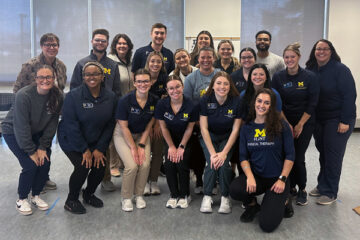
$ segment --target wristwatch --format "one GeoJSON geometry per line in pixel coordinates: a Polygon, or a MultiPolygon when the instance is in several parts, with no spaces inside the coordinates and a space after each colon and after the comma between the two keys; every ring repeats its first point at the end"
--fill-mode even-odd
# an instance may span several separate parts
{"type": "Polygon", "coordinates": [[[145,148],[145,144],[139,143],[138,144],[139,147],[144,149],[145,148]]]}
{"type": "Polygon", "coordinates": [[[283,181],[285,183],[287,179],[287,177],[285,176],[279,176],[279,180],[283,181]]]}
{"type": "Polygon", "coordinates": [[[182,144],[180,144],[179,147],[183,149],[185,149],[185,146],[182,144]]]}

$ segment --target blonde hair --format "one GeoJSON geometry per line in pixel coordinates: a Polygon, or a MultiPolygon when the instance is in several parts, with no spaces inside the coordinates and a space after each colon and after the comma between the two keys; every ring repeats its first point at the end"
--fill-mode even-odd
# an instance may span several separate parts
{"type": "Polygon", "coordinates": [[[283,56],[284,56],[286,51],[290,50],[296,53],[299,57],[301,56],[299,48],[301,47],[300,43],[299,42],[295,42],[295,43],[290,44],[285,48],[283,52],[283,56]]]}

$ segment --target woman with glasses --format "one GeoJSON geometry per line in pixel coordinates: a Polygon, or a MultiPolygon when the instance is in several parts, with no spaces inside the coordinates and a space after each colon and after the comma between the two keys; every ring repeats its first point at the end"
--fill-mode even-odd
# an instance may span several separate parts
{"type": "Polygon", "coordinates": [[[96,208],[100,208],[104,206],[102,200],[94,195],[97,188],[104,176],[105,170],[105,155],[111,139],[115,123],[114,118],[114,114],[116,106],[116,97],[113,92],[105,88],[103,84],[104,78],[104,68],[99,62],[87,62],[82,69],[83,75],[83,83],[78,87],[71,90],[66,96],[62,112],[62,119],[59,125],[58,132],[59,142],[60,146],[73,165],[74,169],[69,180],[69,193],[64,206],[65,210],[75,214],[85,214],[86,210],[79,200],[79,195],[82,191],[83,202],[96,208]],[[82,186],[87,179],[87,186],[81,191],[82,186]]]}
{"type": "Polygon", "coordinates": [[[175,51],[174,58],[176,66],[175,69],[168,75],[174,75],[179,76],[183,83],[185,82],[186,75],[187,76],[197,69],[197,68],[191,65],[190,64],[191,57],[187,50],[183,49],[184,48],[180,48],[175,51]]]}
{"type": "Polygon", "coordinates": [[[234,51],[234,47],[233,43],[229,40],[221,40],[219,44],[218,43],[217,53],[219,58],[215,61],[214,66],[214,67],[226,72],[229,74],[233,73],[235,71],[240,68],[239,62],[237,58],[233,57],[232,56],[232,55],[234,51]]]}
{"type": "Polygon", "coordinates": [[[315,109],[318,101],[319,91],[318,79],[313,73],[300,67],[299,62],[301,56],[299,43],[295,43],[287,46],[283,52],[283,56],[286,67],[286,69],[275,73],[272,80],[272,87],[278,91],[282,99],[283,105],[283,113],[289,123],[292,127],[294,132],[295,158],[294,166],[290,175],[290,194],[294,197],[296,197],[296,203],[299,205],[307,205],[307,193],[305,189],[307,179],[305,161],[305,154],[311,139],[315,125],[315,109]],[[298,185],[299,191],[295,190],[298,185]]]}
{"type": "Polygon", "coordinates": [[[122,179],[122,186],[121,190],[122,202],[122,210],[128,212],[133,211],[133,204],[132,200],[135,194],[136,208],[141,209],[146,208],[146,203],[143,197],[145,186],[148,178],[150,167],[150,139],[149,135],[152,130],[154,122],[154,112],[158,97],[150,93],[151,83],[151,75],[149,71],[145,69],[138,69],[134,75],[134,83],[135,89],[120,99],[117,108],[116,115],[117,123],[115,128],[113,137],[115,146],[118,153],[124,164],[124,171],[122,179]]]}
{"type": "Polygon", "coordinates": [[[28,200],[28,194],[32,191],[30,202],[40,210],[47,210],[49,206],[39,195],[43,188],[48,177],[48,173],[50,165],[51,144],[57,128],[59,116],[63,100],[62,94],[58,87],[54,85],[54,71],[52,67],[48,65],[42,65],[36,70],[35,79],[35,83],[22,88],[17,93],[15,97],[15,102],[2,123],[2,130],[3,136],[7,144],[18,160],[22,168],[19,179],[18,190],[19,199],[16,202],[16,207],[19,212],[24,215],[28,215],[32,214],[32,210],[28,200]]]}
{"type": "Polygon", "coordinates": [[[319,80],[320,88],[320,92],[318,104],[316,108],[316,124],[314,134],[315,144],[320,154],[319,158],[320,164],[320,171],[317,178],[318,184],[308,195],[318,197],[317,203],[323,205],[328,205],[336,201],[337,197],[342,166],[343,158],[345,153],[347,142],[354,128],[356,116],[356,107],[355,103],[357,94],[354,79],[349,68],[343,64],[332,43],[324,38],[315,43],[310,54],[309,59],[306,63],[307,69],[315,73],[319,80]]]}
{"type": "Polygon", "coordinates": [[[166,207],[171,208],[187,208],[191,200],[189,188],[189,164],[190,156],[189,156],[191,145],[187,143],[191,136],[195,122],[198,121],[198,113],[193,104],[190,100],[183,96],[183,82],[178,76],[173,75],[168,78],[166,85],[168,96],[160,100],[156,106],[155,117],[159,121],[163,136],[166,142],[166,153],[165,170],[167,182],[170,190],[170,199],[166,202],[166,207]]]}
{"type": "Polygon", "coordinates": [[[246,89],[248,77],[250,70],[255,63],[256,61],[256,54],[253,48],[247,47],[248,48],[244,48],[241,50],[239,55],[241,68],[230,74],[230,76],[236,87],[239,93],[246,89]]]}

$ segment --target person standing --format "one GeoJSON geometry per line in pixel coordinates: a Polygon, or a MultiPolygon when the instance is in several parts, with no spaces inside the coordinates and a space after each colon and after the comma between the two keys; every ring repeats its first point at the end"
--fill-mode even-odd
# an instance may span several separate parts
{"type": "Polygon", "coordinates": [[[347,142],[354,128],[356,116],[356,107],[355,103],[357,95],[356,91],[355,82],[350,70],[346,65],[342,64],[340,58],[331,42],[325,39],[321,39],[315,43],[310,54],[309,59],[306,63],[306,67],[317,75],[320,85],[320,90],[319,101],[316,110],[316,124],[314,133],[315,145],[319,152],[320,171],[317,178],[318,184],[308,195],[318,197],[317,203],[323,205],[328,205],[336,201],[338,192],[343,159],[345,153],[347,142]]]}
{"type": "Polygon", "coordinates": [[[271,33],[265,30],[262,30],[257,33],[255,37],[256,41],[256,47],[258,51],[257,54],[257,58],[256,63],[266,64],[265,65],[269,71],[271,79],[275,72],[285,69],[286,67],[284,63],[283,58],[269,51],[272,39],[271,33]]]}
{"type": "Polygon", "coordinates": [[[3,136],[7,144],[18,160],[22,168],[19,179],[18,190],[19,199],[16,202],[16,207],[19,212],[24,215],[28,215],[32,214],[32,209],[27,199],[31,190],[33,195],[30,198],[31,203],[41,210],[47,210],[49,206],[39,195],[43,188],[47,179],[50,166],[51,144],[57,128],[61,108],[63,100],[62,92],[55,85],[55,78],[54,69],[48,65],[40,65],[35,71],[35,83],[29,85],[21,89],[16,93],[15,102],[2,123],[3,136]]]}
{"type": "Polygon", "coordinates": [[[299,62],[301,56],[299,43],[295,43],[287,46],[283,52],[284,61],[287,67],[287,68],[274,74],[271,86],[278,91],[281,97],[283,105],[283,113],[294,132],[295,160],[290,176],[290,193],[292,196],[296,196],[296,203],[299,205],[307,205],[307,194],[306,189],[307,175],[305,163],[305,153],[312,137],[315,126],[315,110],[318,100],[320,88],[319,87],[318,80],[315,74],[300,67],[299,62]],[[299,191],[295,190],[298,185],[299,191]]]}
{"type": "Polygon", "coordinates": [[[137,49],[134,55],[131,72],[135,73],[139,68],[144,68],[149,54],[154,51],[159,52],[163,55],[163,60],[165,64],[166,73],[168,74],[173,71],[175,67],[173,54],[170,50],[163,46],[165,40],[167,35],[167,28],[164,24],[160,23],[155,23],[151,29],[151,36],[152,40],[150,44],[141,48],[137,49]]]}
{"type": "MultiPolygon", "coordinates": [[[[55,34],[51,33],[45,33],[40,39],[40,45],[42,52],[38,56],[31,59],[27,62],[22,65],[22,68],[14,84],[13,91],[15,94],[22,88],[31,84],[35,82],[36,70],[41,66],[46,64],[52,67],[54,74],[54,84],[63,92],[67,81],[66,68],[65,64],[61,60],[56,57],[58,53],[60,45],[60,40],[55,34]]],[[[57,189],[56,183],[50,180],[49,175],[48,176],[43,191],[49,190],[53,190],[57,189]]]]}
{"type": "MultiPolygon", "coordinates": [[[[78,61],[74,69],[70,84],[70,90],[71,90],[83,84],[83,75],[82,71],[84,66],[87,62],[98,61],[103,67],[105,76],[104,81],[105,88],[115,93],[117,97],[121,96],[120,78],[118,64],[106,55],[106,50],[109,44],[109,32],[105,29],[97,29],[93,31],[91,43],[93,48],[90,53],[90,55],[78,61]]],[[[115,191],[115,187],[111,180],[110,167],[110,159],[109,155],[106,159],[106,167],[104,179],[101,184],[102,188],[107,191],[115,191]]]]}
{"type": "Polygon", "coordinates": [[[237,58],[232,56],[232,55],[234,51],[234,47],[233,43],[229,40],[221,40],[219,44],[217,49],[218,59],[214,62],[214,67],[226,72],[230,74],[239,69],[241,67],[237,58]]]}

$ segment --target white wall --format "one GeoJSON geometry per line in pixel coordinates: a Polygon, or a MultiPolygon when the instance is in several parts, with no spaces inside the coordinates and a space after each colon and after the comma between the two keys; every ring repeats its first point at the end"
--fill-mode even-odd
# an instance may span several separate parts
{"type": "MultiPolygon", "coordinates": [[[[329,27],[328,38],[333,44],[341,58],[342,62],[350,68],[354,77],[356,84],[358,90],[360,89],[360,72],[359,63],[360,43],[359,45],[360,35],[359,27],[360,19],[360,0],[330,0],[329,19],[329,27]]],[[[360,118],[360,93],[358,92],[357,105],[357,118],[360,118]]]]}
{"type": "MultiPolygon", "coordinates": [[[[222,1],[214,0],[185,0],[185,48],[190,49],[186,38],[191,37],[195,38],[200,31],[205,30],[209,31],[212,34],[213,38],[221,38],[234,37],[238,39],[232,41],[235,48],[234,56],[238,57],[240,50],[240,41],[238,38],[240,37],[241,15],[241,0],[226,0],[222,1]]],[[[214,43],[216,49],[219,40],[215,40],[214,43]]]]}

